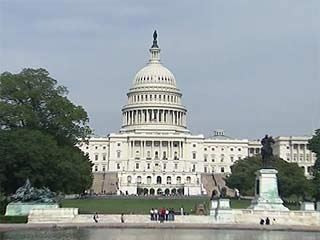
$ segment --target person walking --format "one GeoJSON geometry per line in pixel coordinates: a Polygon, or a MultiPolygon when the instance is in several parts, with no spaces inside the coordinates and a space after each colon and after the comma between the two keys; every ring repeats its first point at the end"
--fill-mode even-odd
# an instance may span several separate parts
{"type": "Polygon", "coordinates": [[[95,223],[99,223],[98,222],[99,217],[97,212],[95,212],[93,216],[93,221],[94,219],[95,223]]]}
{"type": "Polygon", "coordinates": [[[154,221],[154,211],[153,207],[150,211],[150,217],[151,221],[154,221]]]}
{"type": "Polygon", "coordinates": [[[158,210],[156,207],[154,210],[154,221],[157,221],[158,219],[158,210]]]}
{"type": "Polygon", "coordinates": [[[169,214],[169,210],[167,209],[165,209],[165,221],[168,221],[169,214]]]}
{"type": "Polygon", "coordinates": [[[122,212],[120,219],[122,224],[123,223],[125,222],[124,215],[122,212]]]}

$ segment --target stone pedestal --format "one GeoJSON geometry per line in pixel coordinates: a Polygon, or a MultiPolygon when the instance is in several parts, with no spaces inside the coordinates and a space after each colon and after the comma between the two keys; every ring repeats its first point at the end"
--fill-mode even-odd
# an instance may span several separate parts
{"type": "Polygon", "coordinates": [[[302,202],[300,209],[300,210],[305,211],[315,211],[315,207],[313,202],[302,202]]]}
{"type": "Polygon", "coordinates": [[[211,200],[210,217],[211,216],[215,216],[216,210],[218,206],[218,200],[211,200]]]}
{"type": "Polygon", "coordinates": [[[230,207],[230,200],[228,199],[220,199],[216,200],[212,200],[211,203],[210,215],[215,217],[215,222],[218,223],[232,223],[233,221],[233,213],[231,208],[230,207]]]}
{"type": "Polygon", "coordinates": [[[32,203],[16,202],[12,202],[7,205],[5,215],[8,216],[27,216],[32,209],[46,209],[59,208],[59,205],[57,204],[38,203],[30,202],[32,203]]]}
{"type": "Polygon", "coordinates": [[[271,210],[286,211],[290,210],[284,206],[282,200],[279,196],[278,189],[277,176],[275,175],[279,172],[275,169],[261,169],[256,172],[255,196],[255,197],[252,201],[251,205],[248,209],[261,210],[271,210]]]}

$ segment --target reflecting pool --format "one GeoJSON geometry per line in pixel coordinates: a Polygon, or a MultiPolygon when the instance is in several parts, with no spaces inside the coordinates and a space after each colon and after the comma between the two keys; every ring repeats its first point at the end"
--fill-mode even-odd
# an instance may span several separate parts
{"type": "Polygon", "coordinates": [[[78,229],[54,229],[32,230],[13,231],[0,233],[0,240],[81,240],[160,240],[216,240],[320,240],[320,233],[310,232],[297,232],[275,231],[255,231],[233,230],[196,230],[190,229],[186,230],[178,229],[119,229],[93,228],[82,228],[78,229]]]}

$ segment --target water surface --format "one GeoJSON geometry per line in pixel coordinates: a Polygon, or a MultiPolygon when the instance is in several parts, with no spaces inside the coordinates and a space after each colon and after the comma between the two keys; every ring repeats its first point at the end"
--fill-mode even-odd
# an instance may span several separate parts
{"type": "Polygon", "coordinates": [[[31,230],[16,231],[0,233],[0,240],[210,240],[287,240],[320,240],[320,233],[310,232],[297,232],[275,231],[257,231],[235,230],[198,230],[186,229],[188,230],[180,229],[117,229],[95,228],[82,228],[78,229],[53,229],[31,230]]]}

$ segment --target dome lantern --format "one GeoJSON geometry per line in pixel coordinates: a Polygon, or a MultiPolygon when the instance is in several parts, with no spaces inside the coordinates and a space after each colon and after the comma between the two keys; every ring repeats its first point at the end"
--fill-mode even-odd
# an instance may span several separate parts
{"type": "Polygon", "coordinates": [[[157,42],[157,31],[155,30],[153,34],[153,44],[150,49],[151,57],[149,61],[149,63],[160,63],[160,49],[157,42]]]}

